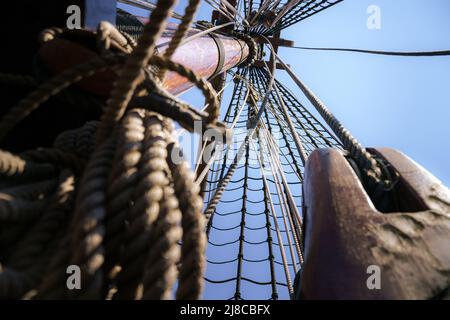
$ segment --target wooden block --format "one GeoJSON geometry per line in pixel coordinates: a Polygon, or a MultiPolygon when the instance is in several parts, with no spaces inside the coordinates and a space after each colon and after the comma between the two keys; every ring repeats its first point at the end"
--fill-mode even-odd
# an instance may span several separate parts
{"type": "Polygon", "coordinates": [[[449,297],[450,277],[450,191],[435,177],[400,152],[390,149],[378,149],[377,152],[383,157],[400,173],[405,197],[415,200],[410,205],[411,211],[385,214],[377,211],[348,162],[340,151],[332,149],[318,149],[311,154],[306,165],[304,188],[305,214],[305,262],[300,273],[296,289],[297,297],[304,299],[431,299],[449,297]],[[369,289],[367,283],[371,275],[370,266],[379,267],[381,289],[369,289]]]}

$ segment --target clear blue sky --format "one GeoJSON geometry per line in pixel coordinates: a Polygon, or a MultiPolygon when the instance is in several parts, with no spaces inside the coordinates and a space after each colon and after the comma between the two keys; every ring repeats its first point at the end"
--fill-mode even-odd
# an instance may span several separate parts
{"type": "MultiPolygon", "coordinates": [[[[377,56],[352,53],[307,51],[280,48],[279,54],[322,100],[350,131],[366,146],[388,146],[402,151],[433,173],[448,186],[450,182],[450,153],[448,139],[450,135],[450,57],[399,57],[377,56]]],[[[450,0],[346,0],[341,3],[283,31],[282,37],[294,41],[297,46],[344,47],[380,50],[407,51],[450,49],[450,18],[450,0]],[[381,10],[381,30],[368,30],[366,24],[368,16],[366,12],[369,5],[378,5],[381,10]]],[[[218,286],[207,284],[206,298],[229,298],[234,290],[234,283],[218,286]]],[[[218,279],[235,275],[235,265],[209,266],[206,275],[218,279]]],[[[216,247],[209,247],[207,257],[215,261],[235,257],[236,247],[223,252],[216,247]]],[[[278,71],[277,78],[291,89],[307,107],[310,105],[284,71],[278,71]]],[[[243,291],[247,290],[249,297],[266,298],[267,293],[248,283],[243,283],[243,291]]],[[[197,106],[202,106],[203,100],[195,89],[184,94],[183,98],[197,106]]],[[[221,243],[237,239],[238,233],[229,231],[212,238],[216,242],[221,243]]],[[[267,269],[251,268],[247,265],[246,274],[261,279],[267,279],[267,269]]],[[[217,224],[225,228],[239,224],[240,215],[227,217],[217,224]]],[[[245,249],[246,256],[252,258],[267,257],[267,253],[254,247],[245,249]]],[[[210,20],[211,8],[204,2],[196,19],[210,20]]],[[[259,218],[248,216],[248,226],[261,225],[259,218]]],[[[225,192],[223,200],[238,198],[236,192],[225,192]]],[[[261,210],[261,204],[248,205],[249,213],[261,210]]],[[[196,148],[183,143],[188,154],[195,155],[196,148]]],[[[187,1],[183,0],[178,5],[177,12],[182,13],[187,1]]],[[[257,242],[258,235],[248,232],[246,238],[257,242]]],[[[282,279],[282,270],[277,267],[278,278],[282,279]]],[[[225,103],[229,98],[230,89],[225,96],[225,103]]],[[[280,292],[282,298],[288,298],[285,292],[280,292]]],[[[230,204],[223,204],[231,211],[230,204]]],[[[255,193],[253,200],[258,200],[255,193]]],[[[218,211],[223,211],[219,205],[218,211]]]]}

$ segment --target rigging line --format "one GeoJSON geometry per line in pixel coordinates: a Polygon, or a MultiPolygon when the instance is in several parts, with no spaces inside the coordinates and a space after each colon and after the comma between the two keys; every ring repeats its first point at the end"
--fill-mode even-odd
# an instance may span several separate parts
{"type": "MultiPolygon", "coordinates": [[[[292,115],[295,119],[296,120],[299,127],[298,130],[302,130],[308,138],[309,139],[309,143],[313,145],[315,148],[319,148],[318,144],[309,132],[308,128],[306,128],[302,121],[297,117],[297,115],[292,112],[291,108],[289,108],[289,110],[292,115]]],[[[279,117],[277,116],[275,116],[276,119],[284,123],[285,123],[283,119],[279,119],[279,117]]]]}
{"type": "Polygon", "coordinates": [[[205,276],[204,280],[210,283],[217,284],[221,284],[229,282],[236,280],[235,276],[234,278],[232,278],[221,280],[213,280],[206,277],[205,276]]]}
{"type": "MultiPolygon", "coordinates": [[[[216,183],[221,180],[220,179],[220,178],[215,177],[218,179],[208,179],[208,183],[216,183]]],[[[210,169],[211,174],[212,173],[216,173],[221,171],[221,170],[217,168],[217,170],[210,169]]],[[[237,167],[237,169],[241,169],[245,166],[243,165],[241,165],[237,167]]],[[[235,181],[231,181],[231,183],[236,183],[240,181],[241,180],[237,180],[235,181]]],[[[228,189],[227,187],[226,191],[231,191],[234,189],[228,189]]],[[[251,159],[254,160],[256,159],[251,159]]]]}
{"type": "MultiPolygon", "coordinates": [[[[301,226],[301,222],[299,217],[298,215],[294,215],[293,218],[297,228],[297,226],[301,226]]],[[[298,239],[302,239],[301,231],[301,227],[298,227],[298,229],[294,228],[298,233],[297,237],[298,239]]],[[[284,89],[284,87],[282,86],[279,88],[284,89]]],[[[291,219],[291,216],[288,217],[291,219]]],[[[290,192],[290,189],[286,189],[289,190],[290,192]]],[[[277,83],[278,85],[278,82],[277,83]]]]}
{"type": "MultiPolygon", "coordinates": [[[[244,22],[247,26],[251,26],[250,25],[246,18],[241,15],[236,9],[235,7],[230,4],[227,0],[220,0],[220,3],[224,4],[224,5],[236,15],[243,20],[241,21],[244,22]]],[[[211,1],[217,2],[217,0],[213,0],[211,1]]]]}
{"type": "Polygon", "coordinates": [[[276,24],[281,19],[295,6],[302,0],[290,0],[285,4],[277,14],[277,16],[272,23],[270,27],[271,28],[273,28],[276,24]]]}
{"type": "MultiPolygon", "coordinates": [[[[254,134],[257,125],[265,109],[267,103],[269,99],[275,79],[276,67],[276,62],[274,58],[272,61],[272,67],[270,71],[271,75],[267,91],[257,115],[253,122],[249,127],[244,141],[241,145],[238,152],[233,161],[233,162],[228,169],[227,173],[217,189],[212,199],[204,212],[207,222],[212,216],[217,206],[226,187],[235,171],[238,164],[244,152],[245,147],[248,145],[250,137],[254,134]]],[[[271,48],[272,53],[275,55],[275,51],[271,43],[269,43],[271,48]]]]}
{"type": "MultiPolygon", "coordinates": [[[[146,2],[148,1],[138,0],[118,0],[118,2],[142,9],[150,11],[153,11],[156,7],[156,5],[152,3],[146,2]]],[[[175,12],[171,12],[170,15],[171,17],[176,19],[178,20],[182,20],[183,18],[183,16],[175,12]]]]}
{"type": "MultiPolygon", "coordinates": [[[[234,244],[240,241],[239,237],[238,239],[236,239],[236,240],[223,243],[218,243],[212,242],[211,240],[207,240],[210,245],[221,247],[226,246],[233,244],[234,244]]],[[[259,245],[266,244],[268,240],[266,239],[259,241],[255,242],[246,240],[244,238],[243,242],[249,245],[259,245]]],[[[278,246],[280,244],[273,242],[273,244],[278,246]]],[[[284,244],[284,246],[289,246],[285,244],[284,244]]],[[[266,226],[262,227],[265,228],[265,227],[266,226]]]]}
{"type": "Polygon", "coordinates": [[[244,175],[245,177],[243,186],[242,203],[242,209],[241,207],[242,212],[240,226],[239,247],[238,256],[238,262],[236,274],[236,278],[235,298],[241,298],[240,286],[241,282],[242,274],[242,260],[244,257],[244,246],[243,242],[245,238],[245,216],[247,208],[247,196],[248,178],[247,180],[248,175],[249,153],[249,147],[248,143],[246,147],[245,164],[244,175]]]}
{"type": "Polygon", "coordinates": [[[281,2],[281,0],[276,0],[278,1],[273,2],[273,4],[269,6],[269,8],[267,9],[272,10],[276,10],[278,6],[281,2]]]}
{"type": "MultiPolygon", "coordinates": [[[[236,279],[236,277],[227,279],[219,280],[215,280],[204,277],[205,281],[215,284],[222,284],[228,282],[235,281],[236,279]]],[[[259,285],[267,285],[272,284],[269,282],[258,282],[258,281],[243,277],[242,276],[242,280],[253,283],[259,285]]],[[[286,284],[277,282],[276,284],[282,286],[286,286],[286,284]]],[[[233,297],[228,300],[237,299],[242,300],[242,298],[236,298],[234,295],[233,297]]]]}
{"type": "Polygon", "coordinates": [[[267,243],[267,239],[264,239],[260,241],[254,241],[244,240],[244,242],[250,245],[258,245],[265,244],[267,243]]]}
{"type": "MultiPolygon", "coordinates": [[[[225,119],[226,119],[230,116],[231,108],[236,98],[237,99],[233,117],[236,118],[237,116],[237,107],[241,98],[244,82],[238,82],[235,86],[232,98],[229,105],[225,119]]],[[[228,155],[231,148],[231,146],[227,146],[227,150],[222,158],[223,162],[220,172],[220,180],[222,180],[225,168],[226,168],[226,163],[228,159],[228,155]]],[[[217,171],[214,178],[217,181],[214,185],[214,189],[217,189],[217,185],[219,182],[218,175],[219,177],[219,172],[217,171]]],[[[248,72],[248,68],[242,69],[242,78],[246,79],[245,78],[248,72]]],[[[241,77],[241,75],[236,72],[233,76],[234,80],[237,76],[241,77]]],[[[208,196],[208,200],[212,199],[211,198],[211,191],[208,196]]],[[[220,166],[220,164],[217,165],[220,166]]]]}
{"type": "Polygon", "coordinates": [[[266,219],[266,224],[267,244],[269,256],[270,277],[272,281],[272,299],[277,300],[278,298],[278,293],[276,283],[277,282],[274,262],[275,258],[273,254],[273,245],[271,228],[270,217],[270,212],[269,205],[267,197],[267,191],[264,187],[264,182],[262,188],[264,192],[264,215],[266,219]]]}
{"type": "MultiPolygon", "coordinates": [[[[296,230],[294,224],[291,217],[292,212],[290,211],[285,194],[282,191],[281,184],[278,178],[273,169],[272,165],[269,160],[270,169],[276,181],[275,185],[277,192],[277,196],[280,203],[280,208],[282,213],[282,217],[284,224],[286,230],[288,230],[288,226],[286,220],[287,215],[289,223],[291,230],[296,230]]],[[[303,263],[303,258],[299,242],[297,236],[297,232],[295,231],[291,233],[292,235],[297,252],[300,263],[303,263]]],[[[287,234],[289,247],[292,259],[294,263],[294,272],[297,272],[296,266],[296,262],[289,234],[287,234]]],[[[264,148],[261,139],[259,140],[261,148],[264,148]]]]}
{"type": "Polygon", "coordinates": [[[209,244],[215,246],[221,247],[237,243],[240,239],[239,238],[233,241],[222,243],[215,243],[209,240],[208,241],[209,244]]]}
{"type": "MultiPolygon", "coordinates": [[[[294,141],[287,138],[289,137],[285,134],[285,133],[283,129],[274,133],[280,133],[284,136],[283,137],[285,144],[286,145],[282,146],[276,145],[276,149],[277,153],[283,155],[287,162],[288,163],[285,163],[281,162],[282,165],[289,165],[293,171],[289,172],[285,172],[288,173],[297,173],[299,180],[302,180],[302,178],[297,171],[301,168],[294,168],[287,157],[283,150],[285,148],[287,148],[291,157],[293,161],[296,161],[297,157],[293,154],[291,149],[290,147],[290,143],[294,141]]],[[[271,123],[272,125],[276,125],[278,124],[280,126],[284,124],[284,123],[275,112],[273,109],[268,109],[273,117],[277,122],[275,123],[271,123]]],[[[270,134],[273,134],[273,129],[272,131],[269,127],[270,134]]],[[[268,117],[266,117],[266,121],[268,121],[268,117]]]]}
{"type": "Polygon", "coordinates": [[[255,213],[253,213],[247,212],[247,215],[254,216],[259,216],[263,214],[264,214],[264,210],[263,212],[255,213]]]}
{"type": "Polygon", "coordinates": [[[237,5],[238,10],[242,11],[245,17],[248,18],[248,13],[247,6],[248,8],[247,1],[245,0],[238,0],[238,7],[237,5]]]}
{"type": "MultiPolygon", "coordinates": [[[[209,182],[208,201],[208,205],[211,201],[211,197],[213,189],[216,193],[218,189],[218,184],[222,181],[225,170],[228,157],[228,154],[230,150],[230,145],[227,145],[227,149],[223,157],[222,156],[223,161],[220,172],[220,177],[218,180],[217,178],[219,174],[219,170],[215,173],[213,179],[214,182],[209,182]],[[214,183],[214,188],[211,187],[214,183]]],[[[234,118],[236,118],[237,111],[239,102],[241,98],[243,86],[244,83],[241,81],[236,83],[234,88],[232,97],[228,107],[225,119],[229,117],[231,109],[236,97],[237,101],[234,110],[234,118]]],[[[207,237],[209,237],[209,231],[212,225],[213,221],[213,214],[210,219],[207,223],[206,229],[207,237]]],[[[242,70],[242,75],[245,77],[248,71],[248,68],[242,70]]],[[[235,73],[234,78],[239,75],[241,74],[235,73]]],[[[233,182],[239,182],[238,180],[233,182]]]]}
{"type": "MultiPolygon", "coordinates": [[[[302,241],[302,224],[300,219],[300,215],[297,209],[297,206],[290,190],[289,186],[289,182],[287,180],[278,158],[274,156],[273,149],[272,152],[269,152],[269,155],[272,160],[271,164],[275,164],[277,170],[276,171],[281,177],[282,182],[292,211],[293,211],[294,219],[298,225],[298,227],[294,229],[298,233],[297,236],[300,246],[300,250],[303,246],[302,241]]],[[[266,139],[269,143],[272,143],[272,149],[274,146],[274,142],[268,134],[268,131],[263,122],[263,127],[264,129],[262,133],[266,135],[266,139]]],[[[303,262],[303,253],[300,261],[303,262]]]]}
{"type": "MultiPolygon", "coordinates": [[[[292,261],[293,261],[294,265],[294,273],[297,273],[296,262],[296,261],[292,244],[291,238],[288,233],[287,235],[288,245],[292,261]]],[[[280,210],[281,208],[283,222],[286,230],[288,230],[287,222],[286,219],[285,215],[286,215],[285,211],[288,208],[284,206],[285,205],[280,205],[280,210]]],[[[277,197],[281,204],[281,203],[285,204],[282,200],[280,196],[280,193],[278,180],[276,184],[275,184],[277,192],[277,197]]],[[[259,141],[260,149],[264,151],[264,146],[263,142],[260,138],[260,134],[258,137],[259,141]]],[[[265,169],[265,165],[264,163],[260,161],[261,169],[261,171],[265,169]]],[[[300,251],[298,245],[295,238],[294,237],[294,241],[298,251],[296,252],[300,253],[300,251]]],[[[256,148],[253,143],[253,141],[252,140],[252,145],[255,149],[256,148]]],[[[272,169],[272,175],[274,175],[274,171],[272,169]]],[[[292,233],[293,236],[296,233],[292,233]]],[[[270,166],[270,162],[269,160],[269,164],[270,166]]],[[[291,228],[292,230],[292,226],[291,224],[291,228]]],[[[273,201],[272,204],[273,206],[273,201]]]]}
{"type": "MultiPolygon", "coordinates": [[[[278,131],[285,135],[286,145],[281,147],[280,146],[280,150],[285,147],[288,147],[288,149],[293,149],[290,147],[290,143],[295,143],[295,139],[292,137],[292,133],[291,132],[290,136],[288,131],[288,135],[286,135],[283,129],[279,131],[278,131]],[[294,139],[289,139],[287,138],[291,137],[294,139]]],[[[280,117],[272,107],[269,111],[272,113],[274,119],[277,121],[278,125],[283,125],[287,127],[288,127],[288,125],[285,120],[280,117]]],[[[318,147],[313,139],[310,138],[310,142],[306,141],[304,146],[305,150],[303,151],[305,154],[305,158],[307,158],[307,154],[311,152],[310,148],[307,144],[312,144],[318,147]]],[[[301,130],[305,131],[304,127],[300,125],[301,126],[295,127],[297,133],[297,130],[301,130]]],[[[296,151],[297,149],[300,158],[301,158],[303,167],[305,162],[303,162],[302,156],[298,150],[298,146],[296,146],[296,151]]]]}
{"type": "Polygon", "coordinates": [[[230,13],[223,9],[227,9],[220,6],[218,6],[210,0],[205,0],[205,2],[211,6],[214,9],[218,11],[223,15],[229,19],[230,21],[234,21],[234,17],[232,17],[230,13]]]}
{"type": "Polygon", "coordinates": [[[355,161],[365,172],[365,174],[371,184],[376,186],[381,185],[386,188],[390,186],[392,182],[386,177],[384,175],[377,161],[351,134],[329,110],[321,100],[307,87],[305,83],[294,74],[290,67],[286,65],[276,53],[274,55],[275,59],[279,61],[297,85],[315,108],[342,142],[346,149],[353,156],[355,161]]]}
{"type": "Polygon", "coordinates": [[[275,91],[277,96],[280,103],[279,105],[281,108],[282,112],[290,130],[293,137],[294,141],[297,147],[297,151],[299,152],[303,165],[305,165],[308,156],[305,151],[303,144],[295,129],[284,102],[276,85],[275,86],[275,91]]]}
{"type": "MultiPolygon", "coordinates": [[[[228,200],[226,200],[222,199],[221,202],[224,203],[232,203],[238,201],[240,201],[244,198],[240,197],[239,198],[228,200]]],[[[245,186],[246,185],[242,186],[245,187],[245,186]]]]}
{"type": "MultiPolygon", "coordinates": [[[[241,82],[237,82],[233,91],[233,94],[230,101],[227,112],[224,119],[224,122],[229,122],[231,117],[231,115],[230,115],[232,107],[234,107],[234,113],[233,118],[235,119],[236,118],[238,114],[238,110],[239,102],[241,99],[244,82],[240,81],[241,82]]],[[[238,77],[243,77],[239,74],[237,73],[233,73],[235,74],[232,74],[233,78],[233,80],[237,78],[238,77]]],[[[247,73],[247,69],[244,69],[242,73],[243,74],[244,78],[247,73]]],[[[228,148],[224,158],[226,158],[230,149],[231,148],[228,148]]],[[[226,161],[225,159],[224,164],[224,166],[226,161]]],[[[237,121],[236,119],[233,123],[237,121]]],[[[234,128],[235,124],[233,127],[234,128]]]]}
{"type": "MultiPolygon", "coordinates": [[[[220,96],[227,87],[232,83],[235,78],[235,74],[233,77],[233,78],[228,81],[221,90],[217,92],[217,96],[220,96]]],[[[186,131],[187,130],[183,128],[179,128],[179,129],[175,131],[174,136],[175,139],[179,137],[182,133],[186,131]]],[[[205,104],[201,110],[201,111],[205,111],[209,104],[205,104]]],[[[188,39],[190,38],[185,38],[188,39]]]]}
{"type": "Polygon", "coordinates": [[[288,287],[289,294],[293,294],[293,291],[291,281],[290,273],[288,268],[286,254],[284,249],[282,237],[279,229],[278,222],[275,215],[275,210],[270,193],[270,189],[264,173],[262,164],[256,149],[252,140],[250,140],[250,143],[253,148],[258,156],[258,160],[260,164],[262,177],[263,177],[263,181],[265,189],[268,190],[268,201],[271,209],[272,217],[274,222],[277,238],[278,238],[279,248],[283,263],[283,266],[288,287]]]}
{"type": "MultiPolygon", "coordinates": [[[[215,173],[220,172],[220,168],[214,167],[216,168],[211,168],[210,171],[211,173],[215,173]]],[[[240,167],[237,168],[239,169],[243,167],[244,166],[240,166],[240,167]]],[[[255,169],[254,167],[250,166],[250,168],[255,169]]],[[[227,191],[230,191],[228,188],[227,191]]],[[[216,179],[215,181],[217,181],[216,179]]]]}
{"type": "MultiPolygon", "coordinates": [[[[286,160],[289,165],[292,169],[297,175],[299,179],[299,181],[302,181],[303,179],[301,174],[301,170],[297,165],[297,161],[289,147],[288,148],[289,152],[291,157],[292,157],[293,163],[291,163],[284,152],[281,148],[279,150],[280,152],[286,160]],[[296,168],[293,167],[294,163],[296,167],[296,168]]],[[[265,112],[266,121],[267,121],[269,128],[269,132],[271,132],[270,124],[267,112],[265,112]]],[[[259,89],[261,89],[260,86],[259,76],[256,77],[256,82],[259,89]]],[[[269,106],[273,104],[270,101],[269,106]]],[[[282,135],[284,132],[284,130],[282,130],[282,135]]],[[[258,70],[257,73],[258,74],[258,70]]]]}
{"type": "Polygon", "coordinates": [[[212,225],[210,229],[213,229],[219,231],[229,231],[234,230],[240,227],[240,224],[237,225],[233,227],[223,228],[217,227],[213,225],[212,225]]]}
{"type": "Polygon", "coordinates": [[[237,261],[237,258],[233,258],[235,259],[226,260],[218,261],[213,261],[208,259],[206,260],[208,263],[215,264],[226,264],[231,263],[237,261]]]}
{"type": "Polygon", "coordinates": [[[339,48],[317,47],[307,47],[296,46],[288,48],[304,50],[321,51],[334,51],[349,52],[371,54],[377,55],[400,56],[419,57],[442,56],[450,56],[450,50],[423,51],[402,52],[398,51],[392,51],[370,50],[366,49],[344,48],[339,48]]]}
{"type": "Polygon", "coordinates": [[[225,12],[229,14],[229,16],[234,18],[233,12],[231,12],[227,6],[222,2],[224,1],[208,0],[213,3],[220,8],[225,12]]]}
{"type": "MultiPolygon", "coordinates": [[[[265,0],[261,5],[258,11],[256,12],[255,16],[251,19],[250,24],[254,24],[257,18],[262,12],[266,10],[269,5],[271,1],[272,0],[265,0]]],[[[250,8],[249,11],[250,14],[252,9],[252,8],[250,8]]]]}
{"type": "MultiPolygon", "coordinates": [[[[242,276],[242,280],[258,285],[270,285],[273,283],[270,281],[265,282],[259,281],[257,281],[249,278],[243,277],[242,276]]],[[[285,285],[282,283],[280,283],[280,285],[285,285]]]]}
{"type": "MultiPolygon", "coordinates": [[[[227,73],[228,73],[235,76],[240,80],[244,82],[247,86],[254,90],[256,90],[255,89],[253,85],[249,80],[234,72],[232,70],[228,70],[227,73]]],[[[258,92],[256,91],[258,94],[258,98],[260,98],[260,96],[258,92]]]]}
{"type": "MultiPolygon", "coordinates": [[[[229,182],[233,183],[237,183],[243,181],[244,178],[241,178],[237,180],[232,180],[229,182]]],[[[208,183],[215,183],[220,181],[220,180],[218,181],[208,180],[208,183]]]]}
{"type": "MultiPolygon", "coordinates": [[[[284,134],[284,137],[286,143],[286,146],[279,147],[279,151],[283,153],[284,154],[281,149],[285,147],[289,149],[291,149],[289,145],[291,144],[289,143],[295,142],[293,138],[293,140],[288,139],[288,137],[285,133],[283,128],[282,125],[287,125],[286,121],[279,116],[274,108],[272,103],[270,103],[271,108],[268,108],[268,109],[279,126],[280,126],[281,130],[276,133],[282,132],[280,133],[284,134]]],[[[291,167],[295,173],[296,171],[291,165],[291,167]]],[[[299,151],[299,154],[300,158],[302,157],[299,151]]],[[[292,159],[295,160],[293,155],[290,156],[294,158],[292,159]]],[[[299,179],[302,180],[302,179],[299,175],[299,179]]],[[[306,153],[305,151],[305,155],[306,157],[306,153]]],[[[287,158],[288,162],[289,164],[289,161],[287,158]]],[[[291,136],[292,138],[292,133],[291,136]]],[[[298,151],[298,146],[297,149],[298,151]]],[[[304,161],[303,164],[304,166],[304,161]]]]}
{"type": "MultiPolygon", "coordinates": [[[[303,254],[301,250],[301,233],[300,228],[297,224],[295,227],[291,217],[293,215],[299,216],[295,202],[291,193],[289,187],[284,184],[284,188],[287,199],[285,199],[283,194],[281,191],[280,182],[278,176],[275,171],[273,165],[277,166],[278,172],[282,172],[280,168],[276,158],[274,157],[273,150],[270,150],[270,146],[268,144],[268,153],[271,160],[269,163],[274,180],[274,184],[277,186],[278,198],[280,202],[285,201],[284,204],[290,203],[290,209],[287,211],[290,213],[289,218],[290,225],[292,230],[294,230],[293,236],[300,263],[303,264],[303,254]],[[281,192],[282,198],[279,197],[281,192]]],[[[269,133],[266,127],[263,127],[263,132],[266,136],[266,141],[270,141],[269,133]]],[[[288,230],[287,225],[285,219],[284,210],[282,210],[282,214],[285,225],[285,229],[288,230]]],[[[283,176],[281,176],[283,181],[283,176]]],[[[283,207],[280,205],[281,209],[283,207]]],[[[297,222],[299,221],[295,220],[297,222]]]]}
{"type": "MultiPolygon", "coordinates": [[[[282,263],[276,260],[274,260],[274,263],[282,266],[282,263]]],[[[294,265],[291,263],[289,263],[288,266],[291,267],[294,265]]]]}
{"type": "MultiPolygon", "coordinates": [[[[217,215],[222,216],[227,216],[236,214],[241,213],[241,210],[237,211],[234,211],[226,213],[222,213],[216,212],[217,215]]],[[[258,216],[264,214],[264,211],[255,213],[252,213],[248,211],[247,212],[246,214],[252,216],[258,216]]]]}
{"type": "MultiPolygon", "coordinates": [[[[238,113],[237,114],[235,109],[234,119],[235,118],[232,125],[230,129],[233,130],[235,126],[241,115],[241,113],[247,101],[250,90],[248,87],[247,92],[247,93],[242,104],[242,106],[238,113]]],[[[229,152],[230,152],[231,146],[232,145],[227,145],[227,149],[225,151],[225,158],[220,157],[220,159],[224,159],[224,161],[223,165],[225,166],[227,157],[229,152]]],[[[241,85],[239,89],[239,95],[237,103],[238,106],[242,92],[242,89],[243,85],[241,85]]],[[[218,169],[215,174],[215,178],[217,182],[214,187],[216,190],[218,181],[217,177],[219,173],[218,169]]],[[[221,171],[220,173],[222,179],[223,174],[223,170],[219,170],[221,171]]],[[[221,151],[221,155],[224,153],[223,148],[221,151]]],[[[224,169],[224,168],[225,167],[221,168],[224,169]]]]}
{"type": "Polygon", "coordinates": [[[213,32],[220,29],[225,27],[237,23],[233,21],[213,27],[202,31],[184,39],[180,44],[180,46],[184,45],[184,44],[197,38],[213,32]]]}
{"type": "Polygon", "coordinates": [[[205,167],[198,177],[197,178],[195,182],[196,184],[200,185],[203,180],[207,174],[209,170],[211,165],[215,160],[219,158],[219,157],[223,151],[223,147],[220,152],[221,153],[217,153],[218,148],[220,148],[218,144],[217,146],[215,141],[212,142],[212,147],[214,148],[213,152],[205,167]]]}
{"type": "Polygon", "coordinates": [[[196,167],[195,165],[194,173],[197,173],[200,163],[201,157],[202,157],[206,147],[208,140],[209,139],[205,139],[205,140],[201,149],[201,150],[198,151],[198,153],[196,161],[196,167]]]}
{"type": "Polygon", "coordinates": [[[318,147],[316,143],[311,136],[310,130],[317,133],[320,137],[323,142],[330,147],[341,147],[342,145],[334,135],[334,134],[324,127],[318,119],[313,115],[297,100],[292,92],[278,81],[275,81],[283,95],[290,103],[289,109],[291,113],[308,136],[311,140],[314,145],[318,147]],[[301,120],[297,114],[297,113],[303,118],[301,120]],[[295,110],[291,110],[293,106],[295,110]],[[333,139],[333,143],[329,141],[333,139]],[[305,120],[308,123],[304,123],[305,120]]]}
{"type": "Polygon", "coordinates": [[[300,5],[298,5],[285,16],[285,19],[282,20],[280,24],[268,30],[272,34],[278,31],[282,30],[290,26],[310,17],[343,1],[344,0],[335,0],[335,2],[330,2],[330,0],[311,0],[308,2],[303,3],[300,5]]]}
{"type": "MultiPolygon", "coordinates": [[[[288,203],[290,204],[291,211],[298,227],[293,229],[297,231],[297,238],[300,245],[300,250],[302,247],[302,223],[300,219],[300,215],[297,209],[297,205],[296,204],[293,196],[289,187],[290,182],[288,182],[280,164],[278,161],[278,158],[275,157],[273,151],[273,141],[271,141],[267,134],[267,129],[265,129],[264,134],[266,134],[267,141],[272,142],[272,151],[268,153],[272,159],[272,163],[274,163],[276,168],[276,172],[281,176],[281,180],[283,184],[286,195],[288,199],[288,203]]],[[[303,263],[303,254],[300,260],[303,263]]]]}
{"type": "MultiPolygon", "coordinates": [[[[219,160],[214,162],[213,165],[212,169],[210,171],[212,176],[214,174],[213,180],[214,178],[217,182],[219,173],[221,171],[220,166],[221,162],[220,161],[222,158],[223,160],[224,151],[222,147],[219,154],[217,157],[219,160]],[[217,164],[217,168],[216,166],[217,164]]],[[[209,190],[210,193],[211,189],[211,187],[209,190]]]]}
{"type": "Polygon", "coordinates": [[[260,227],[250,227],[246,226],[244,227],[248,230],[256,231],[261,230],[266,228],[266,226],[264,225],[260,227]]]}
{"type": "Polygon", "coordinates": [[[226,216],[239,213],[241,212],[241,210],[238,210],[229,212],[223,213],[221,213],[217,211],[216,214],[218,214],[220,216],[226,216]]]}
{"type": "Polygon", "coordinates": [[[236,124],[239,119],[244,107],[247,103],[247,102],[250,92],[251,89],[248,86],[247,88],[247,92],[242,104],[231,126],[230,125],[230,129],[234,129],[234,128],[236,124]]]}

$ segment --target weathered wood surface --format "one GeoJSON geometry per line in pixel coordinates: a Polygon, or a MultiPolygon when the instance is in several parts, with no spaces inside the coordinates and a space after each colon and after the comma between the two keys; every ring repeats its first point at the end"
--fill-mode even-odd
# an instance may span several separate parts
{"type": "Polygon", "coordinates": [[[401,153],[390,149],[379,149],[378,153],[384,157],[401,175],[405,196],[414,196],[421,205],[410,212],[383,214],[377,211],[364,190],[356,175],[340,151],[329,149],[320,149],[311,154],[307,163],[304,186],[305,216],[305,263],[300,274],[296,297],[303,299],[441,299],[450,297],[450,191],[443,184],[423,168],[401,153]],[[381,273],[381,289],[369,290],[367,284],[369,276],[367,270],[370,265],[379,266],[381,273]]]}

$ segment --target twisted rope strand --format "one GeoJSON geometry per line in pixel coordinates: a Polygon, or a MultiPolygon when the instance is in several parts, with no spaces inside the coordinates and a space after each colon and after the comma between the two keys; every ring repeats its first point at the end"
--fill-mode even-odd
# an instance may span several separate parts
{"type": "Polygon", "coordinates": [[[130,211],[129,218],[129,223],[126,231],[125,240],[125,244],[121,259],[121,270],[117,279],[117,293],[113,298],[122,299],[134,299],[139,297],[138,287],[144,271],[143,267],[150,242],[150,238],[154,223],[158,218],[160,210],[160,203],[163,196],[163,187],[169,184],[166,174],[168,171],[166,160],[167,154],[167,146],[163,132],[163,126],[159,117],[152,115],[146,117],[144,124],[146,129],[143,144],[143,153],[141,158],[139,159],[137,175],[139,179],[134,190],[133,201],[134,203],[130,211]]]}
{"type": "Polygon", "coordinates": [[[128,104],[138,84],[142,82],[144,78],[144,74],[142,71],[147,65],[154,52],[156,41],[162,33],[166,25],[166,21],[176,0],[159,0],[155,9],[151,12],[149,22],[145,26],[142,34],[138,40],[138,44],[119,73],[119,77],[116,81],[110,97],[107,102],[106,110],[102,116],[100,125],[97,136],[98,143],[102,142],[107,137],[114,127],[124,114],[128,104]]]}
{"type": "MultiPolygon", "coordinates": [[[[182,213],[182,225],[183,231],[181,261],[181,268],[179,276],[179,283],[176,295],[177,299],[199,299],[203,289],[203,275],[205,271],[205,261],[206,237],[204,232],[205,222],[202,212],[202,199],[199,195],[200,188],[195,182],[195,175],[184,161],[178,164],[172,162],[172,157],[168,156],[168,162],[174,182],[174,188],[182,213]]],[[[175,145],[174,143],[169,146],[169,156],[174,151],[175,145]]]]}
{"type": "Polygon", "coordinates": [[[176,264],[180,258],[180,248],[178,244],[182,236],[182,230],[180,226],[181,218],[181,213],[178,207],[178,202],[174,194],[174,189],[167,184],[163,190],[163,196],[160,203],[160,211],[158,219],[155,224],[154,231],[151,238],[149,249],[149,253],[146,260],[145,271],[143,279],[143,299],[153,299],[164,300],[171,299],[172,295],[172,289],[177,277],[177,269],[176,264]]]}
{"type": "Polygon", "coordinates": [[[142,156],[142,149],[145,129],[144,124],[145,111],[141,110],[130,110],[127,113],[118,131],[118,142],[110,175],[110,181],[107,193],[107,199],[106,236],[106,242],[105,246],[106,254],[105,272],[108,274],[118,262],[119,258],[120,250],[124,240],[124,233],[126,221],[129,217],[130,204],[138,181],[137,166],[142,156]]]}
{"type": "Polygon", "coordinates": [[[113,137],[96,150],[88,164],[80,184],[74,213],[76,220],[71,241],[72,254],[70,260],[72,264],[79,266],[83,275],[81,284],[83,289],[73,292],[73,297],[88,298],[101,298],[101,293],[103,277],[102,267],[104,262],[104,236],[105,232],[104,228],[106,191],[108,173],[111,167],[116,141],[113,137]]]}

